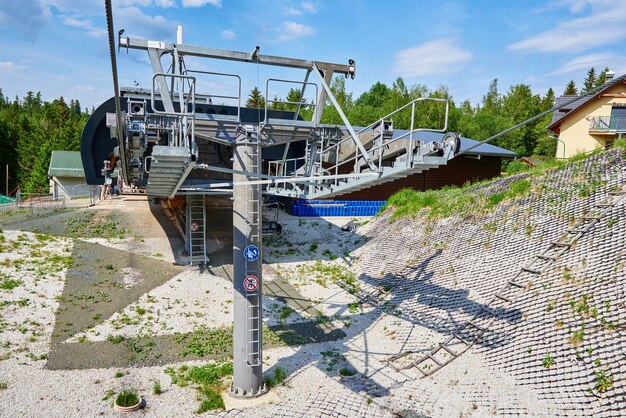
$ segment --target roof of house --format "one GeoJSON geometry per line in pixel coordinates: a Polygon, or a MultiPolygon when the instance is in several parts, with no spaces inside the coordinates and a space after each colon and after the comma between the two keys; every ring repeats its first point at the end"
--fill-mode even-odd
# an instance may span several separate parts
{"type": "MultiPolygon", "coordinates": [[[[491,144],[483,144],[466,153],[466,155],[480,156],[493,156],[505,158],[514,158],[518,155],[514,152],[491,144]]],[[[414,139],[426,142],[441,141],[445,134],[439,132],[422,131],[414,133],[414,139]]],[[[478,141],[469,138],[461,137],[461,144],[460,151],[463,151],[478,143],[478,141]]],[[[398,137],[408,132],[407,130],[402,130],[396,129],[394,132],[394,137],[398,137]]]]}
{"type": "Polygon", "coordinates": [[[568,114],[572,114],[587,103],[593,100],[610,88],[624,81],[622,76],[604,84],[602,88],[594,95],[582,96],[569,96],[567,95],[561,96],[555,99],[555,106],[559,106],[558,110],[553,112],[552,119],[548,129],[553,130],[558,127],[560,123],[568,114]]]}
{"type": "Polygon", "coordinates": [[[62,151],[56,150],[52,152],[48,174],[48,176],[65,177],[85,177],[81,154],[79,151],[62,151]]]}

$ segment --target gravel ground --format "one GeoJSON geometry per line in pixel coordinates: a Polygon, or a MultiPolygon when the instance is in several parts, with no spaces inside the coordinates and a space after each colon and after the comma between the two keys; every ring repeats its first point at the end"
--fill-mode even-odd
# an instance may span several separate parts
{"type": "MultiPolygon", "coordinates": [[[[271,377],[281,370],[286,371],[287,381],[273,389],[281,401],[213,414],[207,411],[204,416],[277,417],[363,417],[542,416],[585,416],[589,411],[557,408],[541,391],[524,383],[524,376],[508,373],[493,363],[487,350],[470,350],[437,373],[425,380],[416,368],[397,371],[386,362],[392,355],[407,350],[422,352],[443,339],[449,330],[420,322],[421,315],[433,311],[440,317],[448,315],[444,297],[423,299],[420,293],[395,304],[391,295],[379,292],[378,274],[384,279],[394,266],[406,265],[400,254],[388,253],[388,261],[359,264],[359,256],[365,259],[371,237],[400,226],[379,218],[361,227],[354,233],[339,230],[349,219],[300,219],[284,216],[284,235],[265,239],[264,254],[266,263],[265,284],[274,295],[264,297],[264,320],[267,325],[290,325],[314,320],[330,331],[339,328],[347,335],[339,340],[263,350],[264,372],[271,377]],[[355,370],[354,376],[340,376],[341,369],[355,370]],[[415,309],[411,315],[403,314],[400,309],[415,309]],[[286,288],[284,295],[274,289],[282,286],[286,288]]],[[[207,361],[188,361],[154,366],[65,370],[50,370],[45,367],[58,307],[57,299],[63,293],[70,253],[82,244],[72,239],[12,230],[4,230],[0,245],[0,417],[59,417],[114,416],[110,394],[133,388],[147,400],[147,407],[137,415],[152,417],[192,416],[200,403],[195,389],[173,385],[164,370],[168,367],[203,365],[207,361]],[[153,394],[153,384],[159,381],[163,394],[153,394]]],[[[65,344],[78,344],[82,341],[102,342],[114,334],[129,337],[145,334],[164,336],[194,331],[199,326],[217,327],[232,324],[232,286],[229,280],[189,267],[138,297],[91,328],[84,329],[65,340],[65,344]]],[[[177,260],[175,246],[159,233],[158,225],[142,215],[140,225],[130,227],[132,238],[86,240],[130,254],[140,254],[169,263],[177,260]],[[149,233],[140,235],[144,225],[149,233]]],[[[127,266],[116,272],[124,289],[135,290],[143,283],[140,270],[127,266]]],[[[121,199],[93,210],[131,213],[121,199]]],[[[479,298],[473,291],[448,288],[445,292],[472,300],[479,298]]],[[[149,204],[140,200],[127,202],[147,214],[149,204]]],[[[439,266],[434,274],[445,275],[447,266],[439,266]]],[[[378,237],[381,248],[386,243],[378,237]]],[[[421,250],[416,247],[412,257],[421,250]]]]}

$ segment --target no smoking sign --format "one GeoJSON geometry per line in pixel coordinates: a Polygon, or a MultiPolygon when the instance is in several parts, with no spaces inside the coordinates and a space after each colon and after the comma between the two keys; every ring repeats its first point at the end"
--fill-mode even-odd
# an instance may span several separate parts
{"type": "Polygon", "coordinates": [[[254,291],[258,288],[259,282],[258,278],[257,277],[253,275],[249,275],[244,279],[243,284],[244,288],[249,292],[253,292],[254,291]]]}

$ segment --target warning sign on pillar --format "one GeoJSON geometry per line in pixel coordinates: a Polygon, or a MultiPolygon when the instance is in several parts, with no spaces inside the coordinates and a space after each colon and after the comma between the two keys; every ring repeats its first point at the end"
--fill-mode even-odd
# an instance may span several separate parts
{"type": "Polygon", "coordinates": [[[244,287],[248,292],[252,292],[256,290],[258,288],[259,282],[258,278],[254,275],[250,275],[245,278],[243,283],[244,287]]]}

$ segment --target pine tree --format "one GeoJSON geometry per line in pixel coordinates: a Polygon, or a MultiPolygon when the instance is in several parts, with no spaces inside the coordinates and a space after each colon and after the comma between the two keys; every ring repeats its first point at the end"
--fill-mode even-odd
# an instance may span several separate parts
{"type": "Polygon", "coordinates": [[[600,73],[596,81],[595,86],[596,87],[598,87],[606,83],[606,74],[607,74],[609,70],[608,67],[605,67],[600,73]]]}
{"type": "Polygon", "coordinates": [[[295,111],[298,107],[296,103],[301,102],[302,104],[300,107],[301,110],[305,108],[306,99],[301,99],[301,90],[292,88],[287,94],[285,101],[292,103],[285,104],[285,110],[295,111]]]}
{"type": "Polygon", "coordinates": [[[592,68],[587,72],[587,75],[583,83],[583,88],[582,93],[587,92],[591,90],[595,87],[597,79],[597,77],[596,72],[594,67],[590,67],[592,68]]]}
{"type": "Polygon", "coordinates": [[[564,95],[573,96],[577,95],[578,93],[575,83],[572,79],[566,86],[564,93],[563,92],[564,95]]]}
{"type": "Polygon", "coordinates": [[[246,107],[251,108],[255,108],[260,109],[265,107],[265,99],[262,95],[260,91],[257,87],[254,87],[249,96],[246,102],[246,107]]]}
{"type": "Polygon", "coordinates": [[[554,90],[550,87],[546,93],[546,94],[542,100],[542,109],[540,110],[544,111],[547,110],[553,106],[555,101],[555,95],[554,90]]]}

